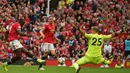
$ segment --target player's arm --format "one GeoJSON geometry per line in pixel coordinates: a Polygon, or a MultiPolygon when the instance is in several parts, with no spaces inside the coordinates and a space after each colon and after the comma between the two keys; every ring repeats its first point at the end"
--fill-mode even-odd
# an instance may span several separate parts
{"type": "Polygon", "coordinates": [[[41,36],[40,39],[43,38],[44,38],[44,34],[43,33],[45,28],[41,28],[40,32],[41,36]]]}
{"type": "Polygon", "coordinates": [[[107,35],[103,35],[104,40],[106,40],[116,36],[118,36],[119,33],[120,35],[121,31],[114,32],[114,30],[112,29],[110,29],[111,34],[107,35]]]}
{"type": "Polygon", "coordinates": [[[8,41],[8,37],[9,31],[6,31],[5,34],[5,41],[8,41]]]}
{"type": "Polygon", "coordinates": [[[83,36],[85,36],[85,32],[80,28],[78,29],[83,36]]]}
{"type": "Polygon", "coordinates": [[[26,36],[31,37],[33,35],[29,34],[26,34],[20,30],[17,30],[18,34],[22,36],[26,36]]]}
{"type": "Polygon", "coordinates": [[[21,26],[17,26],[19,27],[16,27],[17,31],[18,34],[22,36],[26,36],[31,37],[32,35],[31,34],[27,34],[21,31],[21,26]]]}
{"type": "Polygon", "coordinates": [[[112,30],[111,28],[110,30],[112,37],[119,36],[117,35],[121,33],[121,31],[114,32],[113,28],[112,30]]]}
{"type": "Polygon", "coordinates": [[[62,41],[55,36],[56,41],[60,42],[62,41]]]}
{"type": "Polygon", "coordinates": [[[8,41],[8,37],[9,31],[8,32],[9,26],[4,27],[6,28],[5,37],[5,41],[8,41]]]}
{"type": "Polygon", "coordinates": [[[103,39],[106,40],[112,38],[112,34],[108,34],[110,35],[103,35],[103,39]]]}
{"type": "Polygon", "coordinates": [[[87,38],[90,38],[94,35],[92,34],[88,34],[79,27],[75,25],[72,26],[77,30],[79,30],[80,33],[87,38]]]}
{"type": "Polygon", "coordinates": [[[9,32],[7,31],[6,30],[5,36],[5,40],[8,41],[8,36],[9,32]]]}
{"type": "Polygon", "coordinates": [[[61,40],[60,39],[56,37],[56,31],[53,32],[55,33],[54,37],[56,41],[61,42],[61,40]]]}
{"type": "Polygon", "coordinates": [[[77,30],[79,30],[82,35],[85,36],[85,32],[79,27],[75,25],[72,26],[77,30]]]}

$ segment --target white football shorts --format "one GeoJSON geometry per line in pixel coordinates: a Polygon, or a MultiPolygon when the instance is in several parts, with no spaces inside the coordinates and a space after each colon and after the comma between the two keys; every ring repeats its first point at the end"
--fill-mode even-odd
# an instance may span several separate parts
{"type": "Polygon", "coordinates": [[[41,47],[41,51],[48,52],[51,50],[55,50],[54,47],[55,46],[51,43],[42,43],[41,47]]]}
{"type": "Polygon", "coordinates": [[[19,49],[19,48],[23,48],[23,45],[19,42],[21,41],[15,40],[14,40],[9,43],[9,44],[13,51],[14,50],[19,49]]]}

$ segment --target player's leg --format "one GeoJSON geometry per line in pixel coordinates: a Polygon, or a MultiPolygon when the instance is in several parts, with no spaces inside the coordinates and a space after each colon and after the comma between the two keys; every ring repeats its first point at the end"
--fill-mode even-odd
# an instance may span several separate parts
{"type": "Polygon", "coordinates": [[[16,57],[14,57],[10,60],[4,63],[3,64],[4,69],[7,71],[8,69],[8,65],[13,63],[17,61],[18,60],[20,60],[22,55],[21,54],[21,48],[23,47],[18,40],[15,40],[9,43],[14,52],[15,56],[16,57]]]}
{"type": "Polygon", "coordinates": [[[50,50],[51,54],[52,54],[54,59],[57,59],[57,55],[55,51],[56,50],[50,50]]]}
{"type": "Polygon", "coordinates": [[[22,48],[21,51],[27,55],[29,57],[33,59],[33,60],[38,62],[41,63],[46,62],[44,60],[38,59],[26,49],[24,48],[22,48]]]}
{"type": "Polygon", "coordinates": [[[14,57],[10,60],[4,63],[3,64],[4,69],[7,71],[8,71],[8,65],[9,65],[21,59],[21,49],[16,49],[18,50],[14,50],[15,57],[14,57]]]}
{"type": "MultiPolygon", "coordinates": [[[[46,60],[48,55],[49,50],[48,47],[49,46],[48,43],[43,43],[41,46],[42,55],[41,58],[42,60],[46,60]]],[[[41,66],[44,64],[40,64],[38,68],[39,70],[43,70],[45,69],[41,66]]]]}
{"type": "Polygon", "coordinates": [[[125,51],[124,54],[123,65],[124,66],[127,60],[128,61],[129,60],[128,56],[130,53],[130,51],[125,51]]]}
{"type": "Polygon", "coordinates": [[[57,54],[56,54],[55,50],[50,50],[51,53],[55,59],[57,58],[57,54]]]}
{"type": "Polygon", "coordinates": [[[44,43],[41,45],[42,57],[41,56],[42,60],[46,60],[49,52],[48,46],[50,46],[46,43],[44,43]]]}
{"type": "Polygon", "coordinates": [[[76,70],[76,73],[79,73],[80,69],[82,68],[79,66],[87,63],[89,63],[89,59],[85,56],[81,58],[74,63],[73,66],[76,70]]]}
{"type": "Polygon", "coordinates": [[[114,57],[112,57],[108,60],[105,59],[103,63],[107,65],[108,65],[113,62],[114,57]]]}
{"type": "Polygon", "coordinates": [[[49,48],[50,52],[53,56],[54,59],[57,59],[57,55],[55,51],[55,49],[53,44],[49,44],[49,48]]]}
{"type": "MultiPolygon", "coordinates": [[[[44,52],[43,53],[42,60],[46,60],[49,52],[50,51],[53,56],[56,57],[55,49],[54,48],[53,44],[48,43],[44,43],[42,46],[42,48],[44,52]]],[[[44,70],[42,67],[43,64],[40,64],[39,66],[39,70],[44,70]]]]}
{"type": "Polygon", "coordinates": [[[113,60],[113,58],[112,58],[109,60],[104,59],[103,57],[100,57],[96,59],[98,60],[94,63],[99,64],[101,64],[102,63],[106,65],[109,65],[113,60]]]}
{"type": "MultiPolygon", "coordinates": [[[[41,58],[42,60],[46,60],[48,55],[48,52],[43,52],[43,54],[41,58]]],[[[40,70],[46,70],[42,67],[43,65],[43,63],[41,63],[38,68],[40,70]]]]}
{"type": "Polygon", "coordinates": [[[13,63],[21,59],[22,55],[21,52],[21,48],[19,49],[14,50],[15,57],[13,58],[9,61],[8,60],[8,65],[13,63]]]}

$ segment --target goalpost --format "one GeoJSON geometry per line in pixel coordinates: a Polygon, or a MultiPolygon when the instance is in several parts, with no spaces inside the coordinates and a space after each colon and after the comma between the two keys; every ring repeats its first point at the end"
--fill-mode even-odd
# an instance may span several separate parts
{"type": "Polygon", "coordinates": [[[52,0],[47,0],[47,7],[46,12],[48,18],[50,15],[50,1],[52,0]]]}

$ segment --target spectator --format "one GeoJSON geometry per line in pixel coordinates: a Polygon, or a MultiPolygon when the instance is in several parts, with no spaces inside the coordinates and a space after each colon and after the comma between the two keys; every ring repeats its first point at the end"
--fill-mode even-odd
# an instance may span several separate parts
{"type": "Polygon", "coordinates": [[[104,53],[108,53],[107,52],[111,54],[112,52],[112,45],[110,45],[110,41],[107,41],[104,46],[104,53]]]}
{"type": "Polygon", "coordinates": [[[40,14],[43,16],[47,15],[46,14],[46,8],[44,3],[43,3],[40,8],[40,14]]]}
{"type": "Polygon", "coordinates": [[[75,37],[71,36],[69,42],[68,41],[69,45],[69,52],[71,57],[74,57],[75,56],[74,51],[75,47],[76,47],[74,38],[75,37]]]}
{"type": "Polygon", "coordinates": [[[125,56],[128,60],[128,55],[130,55],[130,37],[129,35],[125,41],[125,56]]]}
{"type": "Polygon", "coordinates": [[[68,6],[72,4],[73,0],[66,0],[66,2],[68,6]]]}
{"type": "Polygon", "coordinates": [[[122,62],[121,56],[118,56],[117,63],[115,66],[115,68],[124,68],[124,66],[122,62]]]}
{"type": "Polygon", "coordinates": [[[64,0],[60,0],[58,4],[59,8],[58,6],[59,9],[64,9],[62,8],[66,5],[65,4],[64,0]]]}

